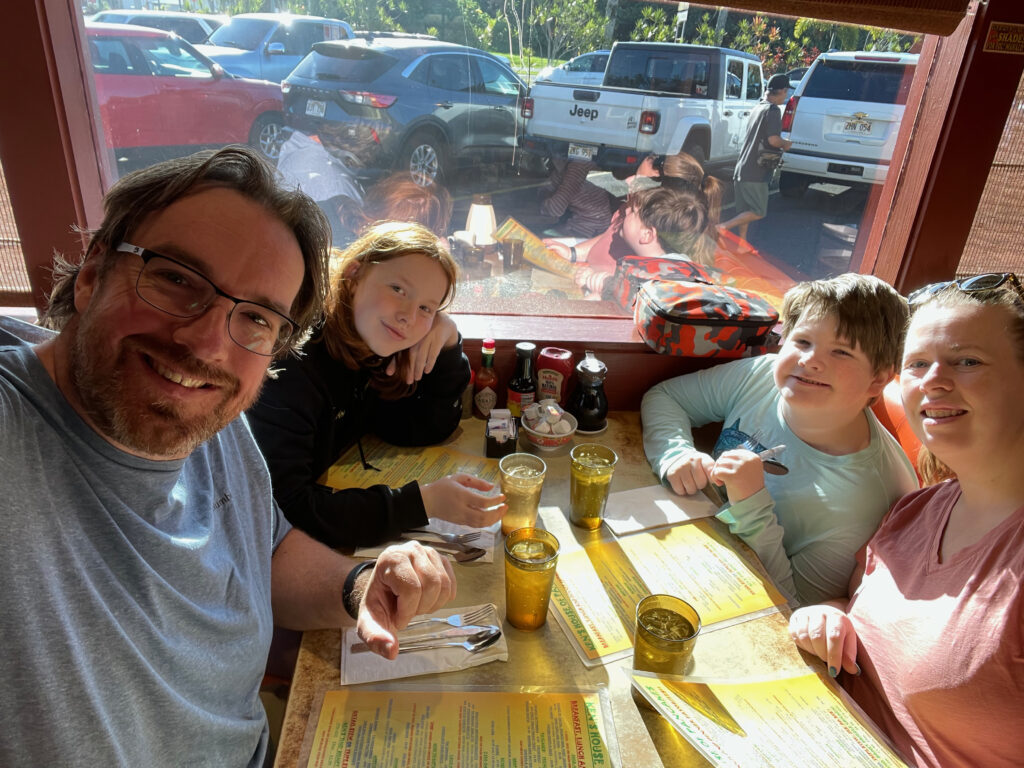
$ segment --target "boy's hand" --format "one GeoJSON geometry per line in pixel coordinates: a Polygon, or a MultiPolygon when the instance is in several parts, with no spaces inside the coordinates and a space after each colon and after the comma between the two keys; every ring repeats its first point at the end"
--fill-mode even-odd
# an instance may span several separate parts
{"type": "Polygon", "coordinates": [[[705,487],[710,482],[710,474],[716,464],[713,458],[707,454],[694,451],[682,456],[668,467],[665,476],[674,492],[680,495],[694,495],[705,487]]]}
{"type": "Polygon", "coordinates": [[[856,632],[847,614],[837,607],[829,604],[821,604],[798,609],[790,618],[789,631],[792,638],[799,647],[817,656],[826,662],[831,676],[836,677],[841,668],[851,674],[860,675],[860,669],[856,662],[857,646],[856,632]]]}
{"type": "Polygon", "coordinates": [[[728,492],[730,502],[738,502],[751,496],[764,488],[764,479],[763,462],[755,453],[744,449],[734,449],[723,452],[709,472],[710,479],[717,485],[724,485],[728,492]]]}

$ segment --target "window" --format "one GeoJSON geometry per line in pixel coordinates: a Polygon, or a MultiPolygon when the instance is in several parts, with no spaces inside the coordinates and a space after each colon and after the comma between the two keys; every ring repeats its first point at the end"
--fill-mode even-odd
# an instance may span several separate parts
{"type": "Polygon", "coordinates": [[[438,55],[431,58],[430,63],[430,74],[429,85],[443,90],[456,91],[469,91],[472,87],[472,80],[470,72],[470,62],[469,57],[462,55],[438,55]]]}
{"type": "Polygon", "coordinates": [[[750,100],[759,100],[763,94],[762,73],[761,67],[756,64],[748,62],[746,68],[746,98],[750,100]]]}
{"type": "Polygon", "coordinates": [[[726,99],[739,99],[742,94],[742,82],[744,74],[744,65],[741,60],[733,59],[727,59],[727,81],[725,95],[726,99]]]}
{"type": "MultiPolygon", "coordinates": [[[[843,184],[830,176],[802,178],[790,176],[785,191],[773,189],[767,218],[750,223],[747,240],[762,255],[796,274],[815,276],[835,272],[849,265],[853,247],[869,226],[861,214],[870,195],[880,187],[880,181],[843,184]],[[838,224],[840,229],[827,229],[824,224],[838,224]],[[779,234],[783,228],[791,232],[788,238],[779,234]]],[[[442,180],[457,199],[451,230],[463,228],[469,200],[474,193],[491,193],[499,226],[510,216],[540,238],[559,234],[565,222],[544,223],[533,207],[540,198],[545,177],[541,164],[543,156],[514,141],[517,122],[523,123],[513,110],[509,157],[499,157],[490,143],[478,152],[472,144],[443,146],[447,164],[442,180]]],[[[491,269],[491,282],[468,279],[459,291],[460,306],[508,314],[536,314],[547,313],[627,317],[627,309],[610,307],[604,300],[583,301],[557,273],[537,268],[529,270],[529,277],[518,286],[495,275],[498,270],[491,254],[483,254],[491,269]]],[[[638,72],[609,62],[609,79],[623,78],[622,89],[648,87],[652,82],[680,99],[695,99],[728,89],[731,98],[736,97],[736,83],[707,64],[686,68],[653,63],[649,55],[638,72]]],[[[724,220],[735,214],[731,191],[731,166],[724,158],[735,154],[746,127],[740,114],[736,125],[721,137],[714,133],[704,139],[695,135],[687,148],[704,159],[709,170],[724,182],[724,220]]],[[[458,31],[458,25],[432,17],[422,19],[422,29],[409,26],[411,31],[424,31],[428,25],[437,27],[441,38],[484,48],[497,48],[499,55],[512,60],[517,75],[528,84],[545,60],[534,59],[532,72],[513,52],[501,49],[493,39],[474,38],[458,31]]],[[[731,44],[730,25],[753,18],[749,13],[691,6],[689,21],[680,32],[689,41],[703,14],[709,14],[712,29],[726,30],[725,45],[731,44]]],[[[602,168],[591,174],[590,180],[620,200],[625,191],[623,167],[608,168],[602,161],[602,168]]],[[[755,101],[764,87],[760,69],[744,63],[742,74],[734,70],[729,72],[739,79],[740,97],[755,101]]],[[[608,141],[593,141],[586,131],[590,119],[582,117],[572,130],[564,132],[565,152],[571,143],[586,153],[588,146],[600,147],[608,141]]],[[[409,102],[407,94],[400,94],[390,107],[379,107],[383,116],[399,115],[409,102]]],[[[400,158],[393,154],[367,170],[382,172],[393,171],[400,158]]],[[[662,114],[657,139],[679,122],[662,114]]],[[[640,157],[658,145],[647,139],[635,147],[640,157]]],[[[536,55],[543,47],[538,37],[530,43],[536,55]]],[[[632,29],[619,29],[619,42],[625,41],[632,29]]],[[[919,45],[921,41],[905,35],[899,42],[919,45]]],[[[868,42],[862,29],[857,48],[864,48],[868,42]]],[[[96,56],[96,73],[106,62],[103,56],[96,56]]],[[[133,66],[125,51],[126,75],[133,66]]],[[[764,78],[780,69],[765,67],[764,78]]],[[[782,71],[797,68],[792,61],[782,71]]],[[[483,101],[480,95],[471,94],[477,103],[483,101]]],[[[485,85],[484,66],[478,65],[485,85]]],[[[413,80],[419,78],[422,70],[416,69],[413,80]]],[[[557,60],[571,56],[555,53],[557,60]]],[[[454,105],[448,112],[462,110],[454,105]]]]}

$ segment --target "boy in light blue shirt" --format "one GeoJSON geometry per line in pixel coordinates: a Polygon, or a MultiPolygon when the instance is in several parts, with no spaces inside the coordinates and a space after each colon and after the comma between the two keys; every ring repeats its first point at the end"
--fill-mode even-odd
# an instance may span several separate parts
{"type": "Polygon", "coordinates": [[[778,354],[735,361],[659,383],[644,396],[642,407],[645,451],[657,475],[679,495],[695,494],[711,483],[725,488],[729,500],[716,515],[756,552],[780,588],[801,603],[814,603],[845,595],[857,550],[866,542],[893,501],[918,487],[912,465],[895,439],[881,426],[869,407],[896,371],[907,317],[906,301],[885,282],[868,275],[845,274],[831,279],[800,283],[786,293],[782,312],[783,344],[778,354]],[[725,426],[711,456],[694,449],[691,428],[720,420],[725,426]],[[768,475],[758,452],[780,445],[787,447],[776,457],[788,472],[768,475]]]}

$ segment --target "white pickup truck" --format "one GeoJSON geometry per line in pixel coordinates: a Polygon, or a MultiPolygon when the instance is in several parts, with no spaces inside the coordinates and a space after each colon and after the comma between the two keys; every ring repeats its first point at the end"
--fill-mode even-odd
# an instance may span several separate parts
{"type": "Polygon", "coordinates": [[[533,83],[521,109],[525,122],[523,149],[539,155],[594,160],[600,167],[615,171],[632,171],[647,154],[668,155],[684,150],[708,166],[734,165],[743,144],[749,114],[762,96],[764,81],[760,59],[752,54],[724,48],[668,43],[616,42],[612,49],[601,86],[588,86],[542,82],[533,83]]]}

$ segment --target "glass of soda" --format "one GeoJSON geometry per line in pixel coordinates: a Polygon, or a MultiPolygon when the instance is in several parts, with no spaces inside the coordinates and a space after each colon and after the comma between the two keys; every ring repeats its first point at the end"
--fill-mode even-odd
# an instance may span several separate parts
{"type": "Polygon", "coordinates": [[[531,528],[535,526],[538,514],[538,507],[547,467],[545,462],[539,457],[526,453],[512,453],[502,458],[499,463],[501,489],[506,498],[507,510],[502,519],[502,532],[506,535],[517,528],[531,528]]]}
{"type": "Polygon", "coordinates": [[[573,524],[585,529],[594,530],[601,526],[610,486],[618,456],[610,447],[594,443],[585,443],[575,446],[570,453],[571,462],[570,471],[570,519],[573,524]]]}
{"type": "Polygon", "coordinates": [[[525,630],[534,630],[545,624],[559,550],[559,543],[556,537],[546,530],[530,527],[513,530],[505,539],[504,545],[505,563],[506,617],[512,626],[525,630]]]}

